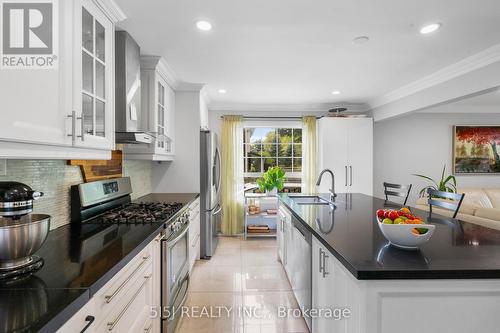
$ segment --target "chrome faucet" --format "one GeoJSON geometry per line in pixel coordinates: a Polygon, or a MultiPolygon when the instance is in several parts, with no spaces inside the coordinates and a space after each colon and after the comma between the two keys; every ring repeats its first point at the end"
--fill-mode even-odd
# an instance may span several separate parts
{"type": "Polygon", "coordinates": [[[321,183],[322,177],[324,173],[329,173],[331,176],[332,184],[331,182],[330,195],[330,200],[334,202],[334,198],[338,195],[335,192],[335,178],[333,172],[329,169],[325,169],[323,170],[322,170],[318,177],[318,179],[316,183],[316,186],[319,186],[321,183]]]}

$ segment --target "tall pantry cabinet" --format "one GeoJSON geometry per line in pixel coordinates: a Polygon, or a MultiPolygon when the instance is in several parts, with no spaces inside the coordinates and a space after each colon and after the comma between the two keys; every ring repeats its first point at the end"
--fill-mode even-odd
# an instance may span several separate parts
{"type": "MultiPolygon", "coordinates": [[[[325,117],[318,120],[318,143],[319,171],[326,168],[331,169],[335,176],[335,191],[339,193],[361,193],[369,195],[373,194],[373,118],[345,118],[325,117]]],[[[318,189],[318,192],[327,193],[330,188],[330,181],[325,178],[318,189]]]]}

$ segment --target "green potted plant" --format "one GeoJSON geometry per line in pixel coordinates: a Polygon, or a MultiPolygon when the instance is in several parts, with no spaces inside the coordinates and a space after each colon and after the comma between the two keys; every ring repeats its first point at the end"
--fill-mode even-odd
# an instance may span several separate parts
{"type": "Polygon", "coordinates": [[[278,190],[282,190],[284,186],[285,177],[285,173],[280,167],[276,166],[274,167],[270,167],[256,182],[259,187],[260,191],[269,195],[277,195],[278,190]]]}
{"type": "Polygon", "coordinates": [[[419,193],[420,197],[425,197],[428,188],[440,191],[453,193],[457,193],[457,182],[455,176],[451,175],[445,176],[446,165],[444,165],[441,178],[438,182],[429,177],[424,175],[418,174],[412,174],[415,176],[423,178],[432,182],[433,184],[425,187],[421,189],[419,193]]]}

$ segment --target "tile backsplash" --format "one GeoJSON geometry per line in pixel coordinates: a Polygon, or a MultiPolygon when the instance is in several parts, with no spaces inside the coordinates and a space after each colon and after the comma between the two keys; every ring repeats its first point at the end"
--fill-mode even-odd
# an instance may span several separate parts
{"type": "MultiPolygon", "coordinates": [[[[79,166],[68,166],[65,160],[7,160],[6,169],[6,175],[0,175],[0,181],[18,181],[27,184],[34,190],[40,191],[44,192],[44,196],[38,200],[34,202],[34,212],[51,215],[51,230],[69,223],[70,219],[70,189],[71,185],[82,183],[82,178],[79,166]]],[[[133,199],[151,192],[151,182],[152,162],[148,161],[131,161],[123,160],[123,170],[124,176],[130,176],[132,181],[133,199]]]]}

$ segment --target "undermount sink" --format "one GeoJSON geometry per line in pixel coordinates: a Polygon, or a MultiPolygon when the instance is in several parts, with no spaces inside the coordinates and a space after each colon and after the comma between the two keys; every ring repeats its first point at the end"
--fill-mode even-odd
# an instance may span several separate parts
{"type": "Polygon", "coordinates": [[[333,203],[316,195],[289,195],[290,199],[292,199],[296,204],[301,205],[328,205],[332,204],[333,206],[333,203]]]}

